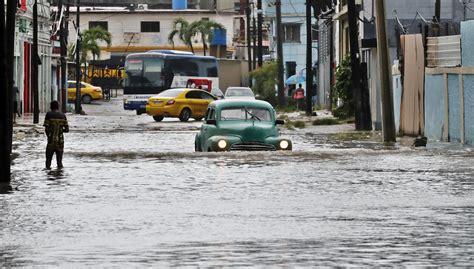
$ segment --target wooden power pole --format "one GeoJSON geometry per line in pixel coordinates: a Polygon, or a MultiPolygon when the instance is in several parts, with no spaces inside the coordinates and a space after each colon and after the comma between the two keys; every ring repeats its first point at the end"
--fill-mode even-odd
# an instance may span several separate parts
{"type": "Polygon", "coordinates": [[[31,80],[33,95],[33,123],[38,125],[39,121],[39,73],[38,38],[38,5],[37,0],[34,1],[33,8],[33,41],[31,57],[31,63],[32,61],[31,70],[31,80]]]}
{"type": "Polygon", "coordinates": [[[262,29],[263,19],[262,0],[257,0],[257,26],[258,46],[257,52],[258,56],[258,67],[261,67],[263,63],[263,47],[262,43],[263,37],[263,31],[262,29]]]}
{"type": "Polygon", "coordinates": [[[378,58],[382,103],[383,123],[382,121],[383,136],[384,142],[396,142],[396,136],[394,120],[393,104],[393,100],[391,92],[391,78],[389,62],[388,45],[385,14],[385,0],[376,0],[376,30],[377,42],[378,58]]]}
{"type": "Polygon", "coordinates": [[[277,46],[277,76],[278,98],[278,102],[280,106],[284,106],[286,104],[285,97],[284,79],[283,58],[283,49],[282,45],[283,33],[281,17],[281,0],[276,0],[275,4],[276,10],[276,24],[277,46]]]}
{"type": "Polygon", "coordinates": [[[312,107],[312,97],[314,93],[313,90],[313,83],[312,60],[312,9],[311,0],[306,0],[306,33],[307,37],[306,52],[306,115],[311,116],[313,108],[312,107]]]}
{"type": "Polygon", "coordinates": [[[80,59],[81,43],[80,22],[80,0],[77,0],[76,13],[76,23],[77,31],[78,35],[76,43],[76,76],[76,93],[75,108],[75,112],[76,114],[80,114],[82,110],[81,103],[81,72],[80,59]]]}

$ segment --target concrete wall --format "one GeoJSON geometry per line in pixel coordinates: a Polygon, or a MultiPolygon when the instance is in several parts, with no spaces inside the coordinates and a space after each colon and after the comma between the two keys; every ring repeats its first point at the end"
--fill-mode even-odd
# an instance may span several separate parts
{"type": "Polygon", "coordinates": [[[233,86],[248,86],[248,76],[249,78],[248,69],[248,62],[244,60],[236,60],[218,59],[219,69],[219,88],[224,92],[228,87],[233,86]]]}

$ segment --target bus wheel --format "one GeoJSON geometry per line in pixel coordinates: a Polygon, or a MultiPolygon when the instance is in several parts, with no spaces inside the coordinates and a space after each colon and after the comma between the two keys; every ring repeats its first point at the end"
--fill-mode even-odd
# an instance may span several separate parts
{"type": "Polygon", "coordinates": [[[191,116],[191,110],[188,108],[184,108],[181,112],[179,116],[180,121],[185,122],[187,122],[191,116]]]}
{"type": "Polygon", "coordinates": [[[153,116],[153,119],[157,122],[161,122],[164,118],[164,116],[160,116],[156,115],[157,116],[153,116]]]}

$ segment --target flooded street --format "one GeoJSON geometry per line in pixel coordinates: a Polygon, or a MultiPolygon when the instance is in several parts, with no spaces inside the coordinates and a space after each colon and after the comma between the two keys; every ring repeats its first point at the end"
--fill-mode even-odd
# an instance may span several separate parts
{"type": "Polygon", "coordinates": [[[13,151],[18,154],[13,166],[12,190],[0,195],[0,267],[19,266],[132,266],[137,267],[178,266],[204,267],[213,266],[299,266],[474,266],[474,148],[432,143],[427,149],[415,149],[402,145],[387,147],[378,142],[346,140],[335,140],[334,132],[352,130],[352,126],[332,127],[311,127],[299,130],[281,130],[293,140],[294,152],[271,152],[194,153],[194,137],[201,123],[181,123],[175,118],[156,123],[151,117],[123,111],[119,99],[110,102],[84,106],[87,116],[67,115],[72,132],[65,134],[64,170],[44,170],[46,140],[41,128],[17,137],[13,151]]]}

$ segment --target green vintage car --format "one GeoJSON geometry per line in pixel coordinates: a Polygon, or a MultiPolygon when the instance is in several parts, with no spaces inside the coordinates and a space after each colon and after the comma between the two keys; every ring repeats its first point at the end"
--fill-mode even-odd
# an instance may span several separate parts
{"type": "Polygon", "coordinates": [[[207,110],[205,121],[195,139],[195,151],[222,151],[245,150],[292,150],[292,142],[288,138],[280,137],[277,125],[285,122],[276,119],[276,113],[272,105],[264,101],[240,99],[233,99],[231,100],[220,100],[210,103],[207,110]]]}

